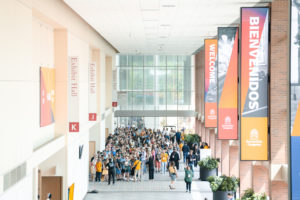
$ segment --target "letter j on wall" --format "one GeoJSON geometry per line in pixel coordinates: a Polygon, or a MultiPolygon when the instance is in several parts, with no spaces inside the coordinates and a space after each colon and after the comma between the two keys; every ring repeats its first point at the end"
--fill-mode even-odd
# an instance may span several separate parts
{"type": "Polygon", "coordinates": [[[241,11],[241,86],[241,160],[268,160],[268,72],[269,65],[268,61],[269,29],[269,8],[257,7],[252,8],[242,8],[241,11]]]}

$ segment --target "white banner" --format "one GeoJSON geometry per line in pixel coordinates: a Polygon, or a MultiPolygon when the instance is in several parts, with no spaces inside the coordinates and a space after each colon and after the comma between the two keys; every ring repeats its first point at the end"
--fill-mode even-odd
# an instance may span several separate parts
{"type": "Polygon", "coordinates": [[[88,92],[89,108],[88,106],[89,114],[89,121],[96,121],[97,119],[97,81],[96,65],[95,63],[91,63],[89,64],[88,79],[88,92]]]}
{"type": "Polygon", "coordinates": [[[68,111],[69,117],[69,132],[79,132],[79,61],[78,57],[70,57],[69,60],[69,70],[68,68],[69,76],[69,92],[68,96],[69,102],[69,107],[68,111]]]}

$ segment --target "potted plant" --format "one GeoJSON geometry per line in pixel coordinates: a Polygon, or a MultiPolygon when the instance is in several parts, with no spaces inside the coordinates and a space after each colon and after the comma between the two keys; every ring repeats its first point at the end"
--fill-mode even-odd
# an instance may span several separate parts
{"type": "Polygon", "coordinates": [[[251,189],[247,189],[241,199],[242,200],[267,200],[267,197],[265,193],[255,193],[253,189],[249,188],[251,189]]]}
{"type": "Polygon", "coordinates": [[[211,158],[212,157],[208,157],[198,162],[198,164],[200,167],[200,180],[205,181],[206,181],[208,177],[212,176],[216,176],[217,174],[219,163],[219,159],[211,158]]]}
{"type": "Polygon", "coordinates": [[[211,189],[212,189],[213,193],[213,200],[227,200],[227,194],[230,193],[235,193],[237,189],[239,186],[239,179],[235,177],[234,176],[230,177],[224,175],[219,177],[217,176],[211,176],[207,178],[207,181],[209,181],[211,189]]]}
{"type": "Polygon", "coordinates": [[[184,136],[184,140],[188,145],[191,149],[193,145],[193,144],[197,144],[199,147],[199,143],[201,140],[200,136],[197,134],[185,134],[184,136]]]}

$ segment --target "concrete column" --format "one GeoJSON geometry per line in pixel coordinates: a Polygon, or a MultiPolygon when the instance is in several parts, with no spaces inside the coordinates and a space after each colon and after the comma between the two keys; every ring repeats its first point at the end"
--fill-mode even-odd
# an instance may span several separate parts
{"type": "MultiPolygon", "coordinates": [[[[270,187],[270,197],[274,200],[288,199],[288,184],[284,181],[285,177],[288,177],[288,170],[283,170],[279,173],[281,177],[274,176],[274,174],[278,174],[278,169],[288,164],[288,151],[289,124],[288,120],[289,116],[288,110],[289,102],[288,103],[289,86],[288,82],[289,78],[289,35],[288,37],[289,29],[289,0],[274,0],[271,4],[271,25],[270,66],[270,105],[272,109],[270,109],[270,143],[271,147],[270,149],[271,161],[270,170],[255,169],[258,171],[265,174],[259,174],[263,177],[267,177],[270,173],[273,180],[271,180],[270,187]]],[[[266,179],[264,184],[268,184],[266,179]]]]}
{"type": "Polygon", "coordinates": [[[240,196],[244,193],[246,189],[251,188],[252,188],[252,162],[250,161],[240,161],[240,166],[239,164],[240,170],[239,169],[240,181],[240,196]]]}
{"type": "Polygon", "coordinates": [[[230,156],[229,160],[230,172],[230,176],[240,177],[239,176],[239,147],[237,146],[230,146],[229,149],[229,158],[230,156]]]}
{"type": "MultiPolygon", "coordinates": [[[[221,147],[222,149],[221,144],[221,140],[218,140],[216,137],[215,141],[216,140],[215,142],[216,146],[215,157],[221,159],[221,151],[222,153],[221,147]]],[[[219,173],[217,174],[221,174],[222,170],[221,171],[222,166],[220,162],[218,170],[219,173]]]]}
{"type": "Polygon", "coordinates": [[[206,141],[208,144],[209,146],[210,144],[210,129],[209,128],[205,128],[205,133],[206,137],[205,135],[206,141]]]}
{"type": "Polygon", "coordinates": [[[221,157],[222,173],[222,175],[226,175],[228,176],[230,175],[229,170],[229,141],[227,140],[222,140],[221,143],[222,148],[221,157]]]}
{"type": "Polygon", "coordinates": [[[202,141],[205,142],[206,140],[205,141],[206,136],[205,131],[204,123],[201,123],[201,127],[202,137],[202,141]]]}
{"type": "Polygon", "coordinates": [[[214,159],[215,158],[216,146],[215,142],[216,138],[215,132],[214,129],[210,129],[210,137],[209,141],[210,141],[209,145],[211,149],[211,155],[214,159]]]}
{"type": "Polygon", "coordinates": [[[271,186],[272,192],[271,196],[272,200],[277,200],[288,199],[288,186],[287,182],[283,181],[272,181],[271,186]]]}
{"type": "Polygon", "coordinates": [[[262,165],[254,165],[253,168],[253,188],[255,192],[260,193],[266,193],[267,196],[269,196],[269,169],[266,167],[262,165]]]}

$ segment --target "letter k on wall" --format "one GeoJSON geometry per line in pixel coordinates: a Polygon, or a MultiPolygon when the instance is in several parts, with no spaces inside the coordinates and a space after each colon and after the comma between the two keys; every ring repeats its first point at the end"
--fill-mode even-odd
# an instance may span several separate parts
{"type": "Polygon", "coordinates": [[[79,132],[79,122],[69,122],[69,132],[79,132]]]}

